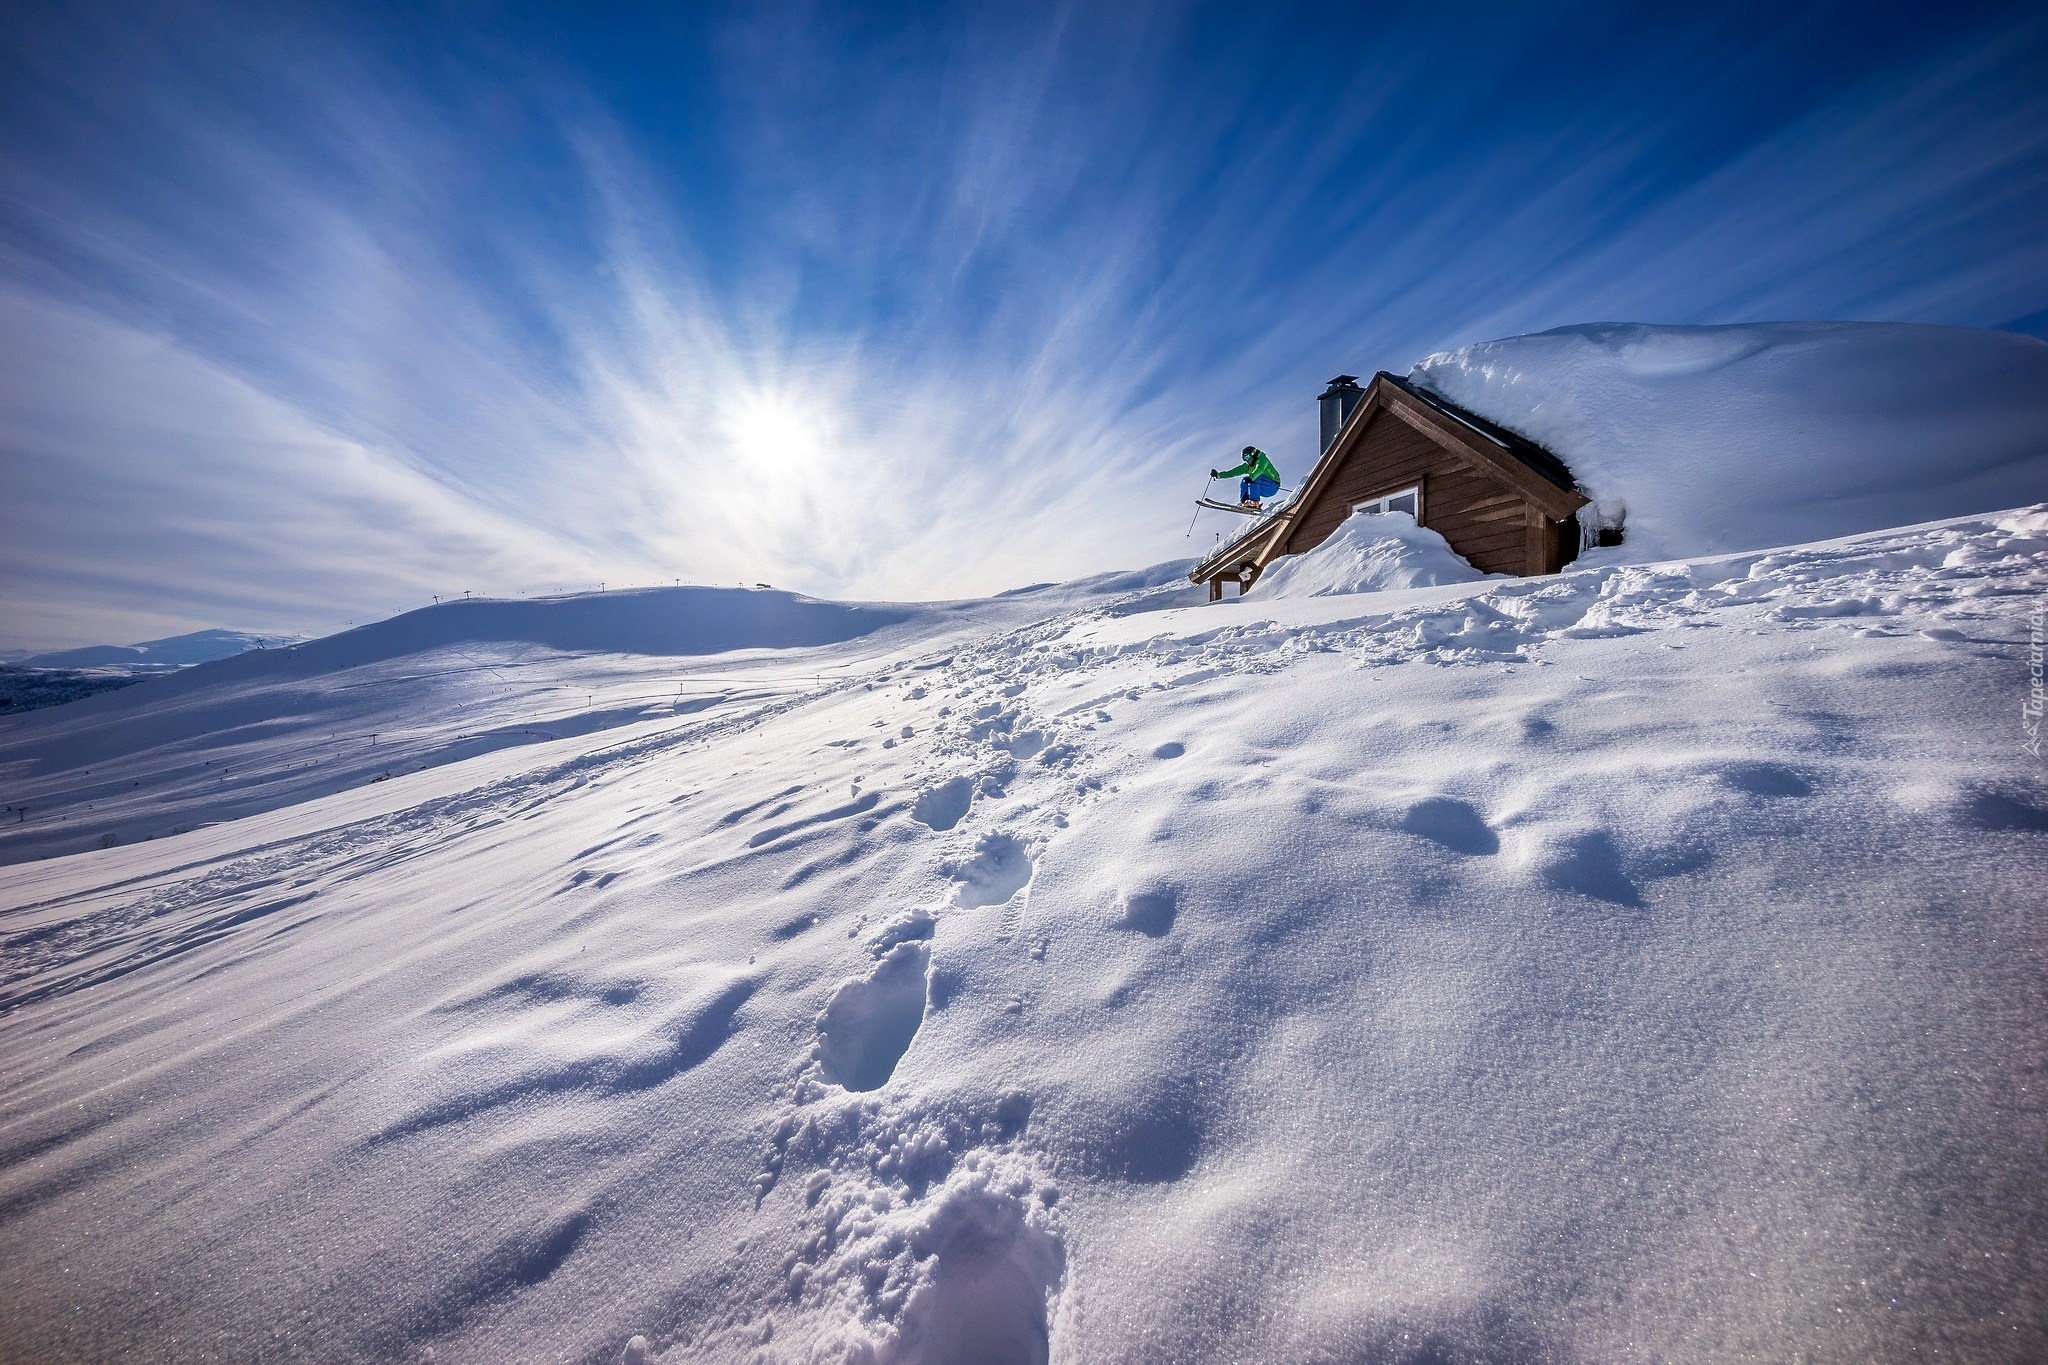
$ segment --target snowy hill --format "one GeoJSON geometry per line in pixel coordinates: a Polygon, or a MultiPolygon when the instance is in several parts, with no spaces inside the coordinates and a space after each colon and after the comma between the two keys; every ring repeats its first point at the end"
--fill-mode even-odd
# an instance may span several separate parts
{"type": "Polygon", "coordinates": [[[1642,562],[1785,545],[2033,503],[2048,494],[2048,342],[2014,333],[1936,326],[1858,323],[1782,323],[1703,327],[1594,324],[1473,345],[1428,357],[1413,367],[1411,380],[1561,455],[1595,503],[1582,517],[1624,527],[1624,545],[1594,552],[1590,562],[1642,562]]]}
{"type": "Polygon", "coordinates": [[[17,661],[23,667],[69,669],[117,666],[140,670],[176,668],[231,657],[255,649],[293,644],[297,639],[255,635],[249,632],[221,629],[212,629],[124,646],[92,646],[23,656],[17,661]]]}
{"type": "Polygon", "coordinates": [[[1456,581],[1421,535],[1342,535],[1292,568],[1293,591],[1189,607],[1180,566],[958,605],[855,607],[757,595],[448,607],[294,650],[241,657],[8,723],[0,763],[30,809],[8,841],[1,874],[0,1343],[11,1358],[621,1359],[776,1361],[2039,1359],[2048,1349],[2041,1285],[2048,1139],[2040,1088],[2048,780],[2023,745],[2029,633],[2048,588],[2048,506],[1810,544],[1646,565],[1594,563],[1552,579],[1456,581]]]}
{"type": "Polygon", "coordinates": [[[1086,603],[1144,610],[1185,596],[1184,563],[1029,589],[986,601],[909,604],[832,604],[778,591],[678,587],[523,600],[454,601],[294,647],[251,651],[46,711],[0,719],[0,771],[10,774],[5,819],[0,821],[0,864],[151,838],[257,813],[506,748],[700,715],[813,689],[830,677],[906,655],[942,656],[949,644],[1086,603]]]}

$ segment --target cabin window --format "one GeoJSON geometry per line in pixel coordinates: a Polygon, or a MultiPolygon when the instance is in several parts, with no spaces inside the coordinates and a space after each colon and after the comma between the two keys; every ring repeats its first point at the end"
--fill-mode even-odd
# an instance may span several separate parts
{"type": "Polygon", "coordinates": [[[1408,513],[1420,523],[1421,488],[1416,486],[1388,494],[1357,505],[1354,510],[1365,513],[1402,512],[1408,513]]]}

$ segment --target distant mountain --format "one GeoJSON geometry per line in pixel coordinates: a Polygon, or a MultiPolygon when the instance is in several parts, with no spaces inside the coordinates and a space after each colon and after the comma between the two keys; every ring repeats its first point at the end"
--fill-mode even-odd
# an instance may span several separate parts
{"type": "Polygon", "coordinates": [[[245,631],[213,629],[129,645],[117,646],[105,645],[8,658],[4,661],[31,668],[82,668],[126,665],[159,668],[179,667],[231,657],[262,646],[296,643],[299,637],[261,636],[245,631]]]}

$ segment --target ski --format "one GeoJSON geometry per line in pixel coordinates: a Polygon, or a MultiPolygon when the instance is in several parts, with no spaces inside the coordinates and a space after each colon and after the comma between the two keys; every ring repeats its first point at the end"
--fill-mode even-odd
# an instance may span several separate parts
{"type": "Polygon", "coordinates": [[[1204,498],[1196,500],[1198,506],[1211,509],[1255,516],[1264,516],[1274,509],[1263,507],[1255,509],[1236,504],[1227,503],[1204,498]]]}

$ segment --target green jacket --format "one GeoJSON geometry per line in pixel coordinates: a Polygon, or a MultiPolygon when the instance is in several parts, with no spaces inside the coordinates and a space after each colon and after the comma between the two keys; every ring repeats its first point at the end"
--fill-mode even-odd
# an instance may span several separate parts
{"type": "Polygon", "coordinates": [[[1212,472],[1215,478],[1228,478],[1246,476],[1255,480],[1263,478],[1270,479],[1277,483],[1281,482],[1279,472],[1264,451],[1254,450],[1253,454],[1237,467],[1212,472]]]}

